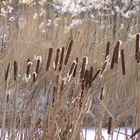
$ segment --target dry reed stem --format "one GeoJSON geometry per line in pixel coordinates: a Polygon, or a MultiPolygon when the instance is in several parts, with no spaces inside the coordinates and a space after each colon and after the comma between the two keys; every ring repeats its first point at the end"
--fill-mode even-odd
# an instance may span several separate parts
{"type": "Polygon", "coordinates": [[[134,131],[132,135],[130,136],[131,140],[135,135],[136,137],[136,133],[137,135],[140,131],[140,128],[138,128],[138,129],[134,131]]]}
{"type": "Polygon", "coordinates": [[[97,77],[100,73],[101,70],[100,69],[98,70],[97,71],[93,77],[92,78],[92,82],[94,82],[97,77]]]}

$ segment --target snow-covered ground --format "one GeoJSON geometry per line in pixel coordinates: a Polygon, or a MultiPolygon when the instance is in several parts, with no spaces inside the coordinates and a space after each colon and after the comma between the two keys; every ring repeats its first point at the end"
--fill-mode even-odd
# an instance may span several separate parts
{"type": "MultiPolygon", "coordinates": [[[[131,135],[132,135],[132,130],[133,129],[129,128],[127,130],[124,128],[119,128],[121,129],[117,128],[115,130],[114,128],[113,135],[113,140],[124,140],[129,140],[131,135]],[[126,130],[127,132],[127,137],[126,137],[125,133],[126,135],[126,130]]],[[[95,138],[95,131],[97,134],[97,130],[93,129],[94,128],[88,129],[86,130],[85,128],[82,130],[83,140],[94,140],[95,138]]],[[[108,129],[102,129],[102,133],[101,131],[103,138],[101,139],[105,140],[103,139],[108,140],[112,140],[111,138],[112,137],[108,135],[107,130],[108,129]]]]}

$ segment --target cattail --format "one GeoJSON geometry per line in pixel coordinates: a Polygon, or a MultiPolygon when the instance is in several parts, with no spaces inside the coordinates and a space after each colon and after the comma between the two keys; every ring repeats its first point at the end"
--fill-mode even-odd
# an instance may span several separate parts
{"type": "Polygon", "coordinates": [[[72,39],[71,41],[68,48],[66,55],[65,61],[64,64],[67,65],[72,49],[73,41],[72,39]]]}
{"type": "Polygon", "coordinates": [[[63,79],[60,87],[60,91],[62,91],[64,88],[64,81],[63,79]]]}
{"type": "Polygon", "coordinates": [[[120,53],[120,46],[122,45],[122,41],[120,40],[118,41],[117,42],[117,43],[115,47],[115,56],[114,60],[116,64],[118,64],[120,53]]]}
{"type": "Polygon", "coordinates": [[[76,57],[76,65],[73,73],[73,77],[76,77],[76,73],[78,64],[78,57],[76,57]]]}
{"type": "Polygon", "coordinates": [[[137,33],[136,38],[136,49],[135,58],[137,61],[138,64],[140,60],[140,33],[137,33]]]}
{"type": "Polygon", "coordinates": [[[125,50],[121,49],[121,56],[122,68],[122,73],[124,76],[126,72],[125,69],[125,64],[124,51],[125,50]]]}
{"type": "Polygon", "coordinates": [[[52,58],[53,48],[49,48],[48,61],[47,59],[46,71],[48,71],[50,66],[51,58],[52,58]]]}
{"type": "Polygon", "coordinates": [[[92,82],[95,81],[96,78],[99,74],[101,70],[100,69],[98,70],[97,71],[93,77],[92,80],[92,82]]]}
{"type": "Polygon", "coordinates": [[[86,70],[85,73],[84,79],[85,87],[88,88],[89,86],[89,70],[86,70]]]}
{"type": "Polygon", "coordinates": [[[75,69],[77,63],[75,62],[77,61],[73,61],[68,75],[70,78],[72,76],[75,69]]]}
{"type": "Polygon", "coordinates": [[[102,86],[101,89],[100,95],[100,99],[102,102],[104,95],[104,86],[102,86]]]}
{"type": "Polygon", "coordinates": [[[10,62],[7,67],[7,69],[5,75],[5,81],[7,81],[9,72],[10,66],[10,62]]]}
{"type": "Polygon", "coordinates": [[[134,132],[133,133],[130,137],[131,140],[136,134],[140,133],[140,128],[139,128],[134,132]]]}
{"type": "Polygon", "coordinates": [[[118,42],[117,40],[117,43],[114,49],[112,60],[111,65],[111,67],[109,68],[113,69],[114,67],[115,62],[117,64],[118,64],[120,52],[120,47],[122,44],[123,43],[119,40],[118,42]]]}
{"type": "Polygon", "coordinates": [[[38,76],[40,64],[42,60],[41,56],[38,56],[36,59],[37,62],[36,67],[36,73],[38,76]]]}
{"type": "Polygon", "coordinates": [[[29,76],[31,68],[32,62],[31,61],[27,61],[27,63],[26,74],[26,78],[29,78],[29,76]]]}
{"type": "Polygon", "coordinates": [[[83,80],[85,73],[86,66],[88,63],[88,57],[84,57],[83,59],[82,66],[80,74],[80,79],[83,80]]]}
{"type": "Polygon", "coordinates": [[[90,68],[89,75],[89,89],[91,87],[92,83],[93,70],[93,69],[92,65],[90,68]]]}
{"type": "Polygon", "coordinates": [[[33,83],[37,82],[36,81],[37,75],[35,71],[33,74],[33,83]]]}
{"type": "Polygon", "coordinates": [[[113,55],[110,68],[113,69],[114,68],[115,60],[115,47],[114,50],[113,55]]]}
{"type": "Polygon", "coordinates": [[[108,63],[109,62],[105,61],[102,68],[100,72],[100,76],[102,77],[107,68],[107,65],[108,63]]]}
{"type": "Polygon", "coordinates": [[[63,62],[64,56],[64,52],[65,48],[63,46],[62,49],[60,58],[59,69],[59,73],[62,69],[63,62]]]}
{"type": "Polygon", "coordinates": [[[107,60],[109,56],[110,44],[109,40],[106,47],[106,48],[105,60],[107,60]]]}
{"type": "Polygon", "coordinates": [[[112,131],[112,119],[113,121],[112,117],[109,118],[108,129],[108,134],[110,135],[112,131]]]}
{"type": "Polygon", "coordinates": [[[61,49],[62,48],[58,48],[56,52],[56,55],[54,67],[55,71],[57,70],[57,65],[58,67],[59,60],[61,49]]]}
{"type": "Polygon", "coordinates": [[[16,61],[14,61],[14,81],[18,80],[17,79],[18,67],[18,65],[16,61]]]}

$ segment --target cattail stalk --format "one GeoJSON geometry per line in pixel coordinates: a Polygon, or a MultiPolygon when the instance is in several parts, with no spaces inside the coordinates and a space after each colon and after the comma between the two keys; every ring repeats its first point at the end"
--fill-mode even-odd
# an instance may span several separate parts
{"type": "Polygon", "coordinates": [[[100,69],[98,70],[97,71],[93,77],[92,80],[92,82],[95,81],[95,80],[99,74],[101,70],[100,69]]]}
{"type": "Polygon", "coordinates": [[[130,137],[131,139],[139,133],[140,133],[140,128],[139,128],[134,132],[133,133],[130,137]]]}
{"type": "Polygon", "coordinates": [[[53,52],[53,48],[49,48],[49,52],[47,61],[46,70],[47,72],[49,69],[50,65],[53,52]]]}
{"type": "Polygon", "coordinates": [[[106,61],[105,61],[101,70],[100,75],[102,77],[107,68],[107,66],[108,62],[106,61]]]}
{"type": "Polygon", "coordinates": [[[73,40],[72,39],[70,43],[67,51],[65,60],[64,64],[67,65],[68,63],[69,58],[71,53],[73,44],[73,40]]]}

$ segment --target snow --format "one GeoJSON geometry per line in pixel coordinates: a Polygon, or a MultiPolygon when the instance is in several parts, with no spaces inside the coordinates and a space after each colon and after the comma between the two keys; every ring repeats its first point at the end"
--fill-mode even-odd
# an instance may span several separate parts
{"type": "MultiPolygon", "coordinates": [[[[132,133],[132,129],[130,128],[125,129],[125,128],[122,127],[122,128],[119,129],[119,128],[114,129],[113,134],[113,140],[125,140],[130,138],[128,137],[130,137],[132,133]],[[125,133],[126,135],[126,129],[127,131],[127,137],[128,135],[127,139],[125,133]]],[[[87,131],[84,127],[82,131],[83,139],[83,140],[94,140],[95,138],[95,131],[97,134],[97,130],[96,130],[92,128],[88,128],[87,131]],[[86,135],[86,139],[85,138],[86,135]]],[[[103,137],[104,137],[105,140],[111,140],[111,136],[109,134],[108,136],[107,129],[103,128],[101,132],[103,137]]]]}

